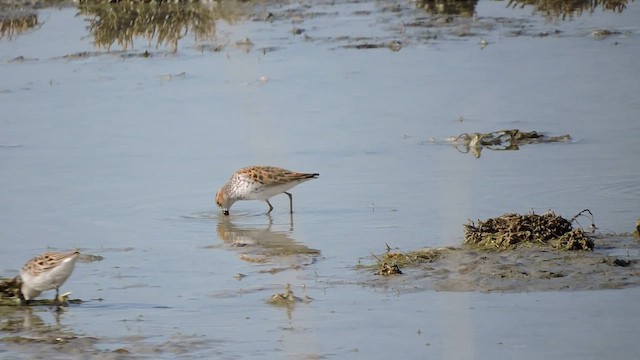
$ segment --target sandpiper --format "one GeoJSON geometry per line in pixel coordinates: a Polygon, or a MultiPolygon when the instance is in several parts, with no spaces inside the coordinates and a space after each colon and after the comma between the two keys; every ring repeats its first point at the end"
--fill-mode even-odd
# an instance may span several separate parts
{"type": "Polygon", "coordinates": [[[271,213],[273,207],[268,199],[283,192],[289,197],[290,203],[290,213],[293,213],[292,202],[292,194],[286,191],[301,183],[318,177],[319,173],[305,173],[295,172],[281,168],[269,166],[251,166],[239,170],[234,173],[226,184],[220,188],[216,194],[215,200],[217,205],[221,208],[224,215],[229,215],[229,209],[236,201],[243,200],[258,200],[265,201],[269,206],[269,210],[267,214],[271,213]]]}
{"type": "Polygon", "coordinates": [[[57,301],[59,294],[59,288],[69,277],[73,271],[76,262],[80,254],[78,251],[66,252],[68,253],[47,252],[31,259],[24,265],[20,271],[20,276],[22,280],[21,293],[24,298],[27,302],[33,299],[39,295],[44,291],[56,289],[56,296],[55,300],[57,301]]]}

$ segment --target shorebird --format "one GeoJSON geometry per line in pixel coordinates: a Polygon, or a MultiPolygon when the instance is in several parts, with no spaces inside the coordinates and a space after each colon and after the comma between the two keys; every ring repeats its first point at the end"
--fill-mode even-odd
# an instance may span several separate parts
{"type": "Polygon", "coordinates": [[[269,206],[268,214],[272,212],[273,207],[269,201],[269,198],[282,193],[286,194],[289,198],[290,202],[290,213],[293,213],[292,200],[292,194],[286,191],[301,183],[318,177],[319,173],[305,173],[295,172],[281,168],[269,166],[251,166],[239,170],[234,173],[226,184],[217,191],[215,199],[217,206],[221,207],[223,215],[229,215],[229,209],[236,201],[243,200],[258,200],[265,201],[269,206]]]}
{"type": "Polygon", "coordinates": [[[44,291],[56,289],[56,296],[55,300],[57,301],[59,294],[59,288],[69,277],[73,271],[76,262],[80,254],[77,250],[65,253],[48,252],[35,257],[27,262],[20,270],[20,276],[22,280],[21,292],[24,299],[28,302],[38,296],[44,291]]]}

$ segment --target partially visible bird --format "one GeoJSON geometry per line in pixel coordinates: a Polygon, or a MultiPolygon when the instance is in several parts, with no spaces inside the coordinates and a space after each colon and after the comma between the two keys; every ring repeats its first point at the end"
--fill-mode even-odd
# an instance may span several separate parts
{"type": "Polygon", "coordinates": [[[295,172],[281,168],[269,166],[251,166],[239,170],[234,173],[226,184],[217,191],[215,199],[217,205],[221,208],[224,215],[229,215],[229,210],[236,201],[243,200],[261,200],[266,202],[269,206],[269,210],[267,214],[271,213],[273,207],[268,199],[283,192],[289,197],[290,203],[290,213],[293,213],[292,200],[292,194],[286,191],[301,183],[318,177],[319,173],[305,173],[295,172]]]}
{"type": "Polygon", "coordinates": [[[55,301],[59,295],[59,287],[65,283],[73,271],[76,262],[80,254],[78,251],[66,252],[68,253],[47,252],[35,257],[27,262],[20,270],[20,276],[22,281],[21,292],[23,297],[27,302],[33,299],[39,295],[44,291],[55,289],[56,293],[55,301]]]}

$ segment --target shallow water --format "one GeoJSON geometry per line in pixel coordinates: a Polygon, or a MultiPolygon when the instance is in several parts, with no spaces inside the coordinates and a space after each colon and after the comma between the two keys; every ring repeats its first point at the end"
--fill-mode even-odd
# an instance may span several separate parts
{"type": "MultiPolygon", "coordinates": [[[[32,337],[44,327],[27,325],[39,321],[62,332],[61,341],[27,344],[0,342],[1,358],[82,356],[172,358],[383,358],[403,354],[409,358],[628,358],[637,352],[638,290],[505,294],[408,292],[359,286],[363,274],[353,268],[388,245],[404,250],[461,243],[463,222],[514,212],[553,210],[568,218],[588,207],[595,215],[595,222],[602,232],[630,232],[640,213],[639,146],[640,88],[640,5],[631,2],[621,14],[597,10],[564,21],[545,18],[528,7],[512,10],[503,2],[481,1],[475,10],[482,26],[469,25],[476,35],[459,37],[444,29],[418,29],[405,25],[416,19],[385,10],[382,2],[313,5],[302,20],[216,22],[217,43],[229,44],[218,51],[203,50],[190,34],[180,41],[176,53],[139,38],[124,56],[150,50],[152,58],[123,56],[117,45],[90,56],[69,59],[62,56],[95,50],[85,19],[72,7],[38,9],[40,28],[0,42],[0,240],[0,276],[14,276],[25,260],[47,249],[77,249],[106,258],[99,263],[79,264],[63,290],[89,302],[71,306],[57,317],[48,309],[21,310],[2,317],[2,336],[32,337]],[[273,198],[273,215],[265,216],[266,203],[238,202],[227,220],[215,207],[213,196],[235,169],[252,164],[267,164],[320,173],[320,178],[293,189],[295,213],[290,218],[286,195],[273,198]],[[487,132],[511,128],[572,136],[570,143],[527,145],[516,151],[483,150],[480,159],[444,143],[445,138],[467,132],[487,132]],[[284,309],[265,302],[289,283],[297,296],[309,296],[315,300],[284,309]],[[402,40],[402,50],[344,48],[364,41],[374,43],[402,40]],[[602,39],[590,35],[593,30],[602,28],[621,32],[602,39]],[[247,37],[255,44],[251,49],[233,44],[247,37]],[[292,27],[302,28],[309,38],[291,34],[292,27]],[[439,36],[427,40],[423,30],[439,36]],[[509,35],[522,27],[524,36],[509,35]],[[112,353],[125,348],[130,354],[112,353]]],[[[277,15],[302,6],[288,5],[269,9],[277,15]]]]}

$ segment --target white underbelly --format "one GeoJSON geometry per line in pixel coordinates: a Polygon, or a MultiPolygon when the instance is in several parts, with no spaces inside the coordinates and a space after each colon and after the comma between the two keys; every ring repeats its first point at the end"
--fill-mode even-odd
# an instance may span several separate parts
{"type": "Polygon", "coordinates": [[[282,193],[292,188],[297,183],[288,183],[279,185],[267,187],[263,186],[255,187],[246,193],[244,197],[245,200],[260,200],[264,201],[274,196],[282,193]]]}

